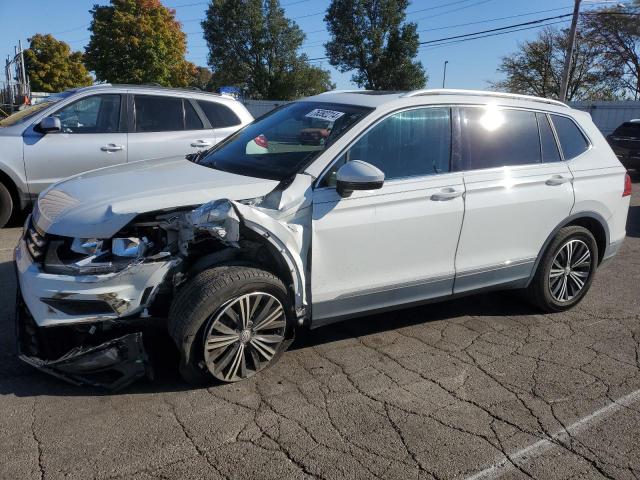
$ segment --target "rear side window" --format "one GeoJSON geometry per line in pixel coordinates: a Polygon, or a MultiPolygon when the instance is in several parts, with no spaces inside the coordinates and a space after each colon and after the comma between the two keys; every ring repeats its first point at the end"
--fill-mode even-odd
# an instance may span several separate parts
{"type": "Polygon", "coordinates": [[[62,131],[66,133],[111,133],[119,131],[120,111],[121,96],[117,94],[107,94],[103,95],[97,95],[83,98],[63,108],[53,115],[60,118],[62,131]]]}
{"type": "Polygon", "coordinates": [[[589,147],[589,143],[575,123],[569,118],[557,115],[551,115],[552,120],[566,161],[576,157],[586,151],[589,147]]]}
{"type": "Polygon", "coordinates": [[[536,114],[538,121],[538,126],[540,131],[540,135],[542,152],[542,158],[543,162],[548,163],[561,161],[561,158],[555,138],[546,114],[536,114]]]}
{"type": "Polygon", "coordinates": [[[241,121],[235,113],[231,109],[224,105],[216,102],[203,101],[199,100],[197,103],[202,109],[213,128],[222,128],[236,126],[241,124],[241,121]]]}
{"type": "Polygon", "coordinates": [[[461,170],[471,170],[516,165],[541,163],[541,148],[536,117],[534,112],[517,110],[499,109],[495,107],[479,108],[468,107],[460,109],[462,133],[462,147],[461,170]]]}
{"type": "Polygon", "coordinates": [[[149,132],[180,131],[184,129],[183,103],[182,98],[146,95],[138,95],[134,97],[135,129],[136,132],[149,132]]]}

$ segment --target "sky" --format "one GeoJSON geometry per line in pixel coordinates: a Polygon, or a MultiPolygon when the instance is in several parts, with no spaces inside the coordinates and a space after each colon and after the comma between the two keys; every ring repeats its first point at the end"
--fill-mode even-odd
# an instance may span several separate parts
{"type": "MultiPolygon", "coordinates": [[[[571,13],[573,8],[573,0],[413,0],[407,10],[407,20],[417,23],[421,41],[430,41],[571,13]]],[[[420,48],[417,58],[424,66],[428,76],[428,88],[442,87],[444,64],[447,60],[446,88],[486,89],[491,81],[499,80],[502,76],[496,71],[502,57],[516,50],[519,43],[534,38],[541,27],[534,25],[520,31],[469,41],[449,43],[445,45],[425,45],[420,48]]],[[[24,48],[28,47],[28,37],[36,33],[51,33],[58,39],[69,43],[73,50],[83,50],[88,41],[90,33],[87,29],[91,20],[89,11],[94,4],[108,4],[106,0],[0,0],[0,57],[3,63],[9,54],[13,55],[15,45],[22,39],[24,48]]],[[[329,39],[323,19],[330,0],[281,0],[288,18],[293,19],[306,34],[306,39],[301,49],[311,60],[326,56],[322,44],[329,39]]],[[[206,65],[207,49],[200,25],[209,2],[202,0],[162,0],[164,5],[176,10],[176,17],[182,24],[188,40],[187,59],[198,65],[206,65]]],[[[356,88],[351,81],[351,73],[340,73],[325,60],[313,60],[314,64],[329,70],[337,89],[356,88]]],[[[582,11],[598,8],[606,4],[622,2],[609,0],[583,0],[582,11]]],[[[556,27],[569,27],[570,16],[546,22],[559,22],[556,27]]]]}

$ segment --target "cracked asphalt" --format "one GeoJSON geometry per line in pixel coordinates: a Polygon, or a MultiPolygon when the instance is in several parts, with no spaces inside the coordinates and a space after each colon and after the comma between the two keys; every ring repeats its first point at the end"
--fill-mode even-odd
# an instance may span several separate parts
{"type": "Polygon", "coordinates": [[[599,271],[589,294],[579,306],[564,314],[540,315],[512,292],[493,293],[358,319],[303,334],[276,366],[243,383],[195,389],[179,381],[170,344],[161,342],[155,352],[157,377],[114,394],[68,385],[21,364],[15,357],[13,314],[15,287],[11,258],[20,228],[0,230],[0,479],[112,478],[277,479],[319,478],[324,479],[446,479],[450,478],[637,479],[640,475],[640,179],[636,174],[626,242],[617,258],[599,271]]]}

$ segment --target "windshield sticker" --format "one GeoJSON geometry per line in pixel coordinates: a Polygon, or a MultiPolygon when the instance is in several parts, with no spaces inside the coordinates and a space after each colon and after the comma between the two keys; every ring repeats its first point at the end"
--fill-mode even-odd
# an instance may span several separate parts
{"type": "Polygon", "coordinates": [[[344,115],[344,112],[335,111],[331,110],[319,109],[315,109],[305,115],[305,117],[311,118],[315,118],[323,120],[330,122],[335,122],[339,118],[344,115]]]}

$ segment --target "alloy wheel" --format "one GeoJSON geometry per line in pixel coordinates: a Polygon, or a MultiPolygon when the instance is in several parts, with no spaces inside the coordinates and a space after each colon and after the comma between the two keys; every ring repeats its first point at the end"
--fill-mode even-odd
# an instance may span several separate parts
{"type": "Polygon", "coordinates": [[[549,274],[549,289],[552,296],[556,301],[563,303],[570,301],[574,298],[581,292],[588,280],[592,270],[592,262],[591,253],[586,243],[578,239],[571,239],[564,244],[557,252],[553,260],[549,274]]]}
{"type": "Polygon", "coordinates": [[[233,299],[223,306],[218,313],[209,320],[209,324],[205,332],[204,345],[204,355],[207,368],[217,379],[227,382],[242,380],[251,376],[268,366],[285,338],[286,320],[283,304],[275,297],[267,293],[253,292],[233,299]]]}

